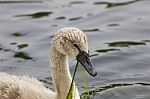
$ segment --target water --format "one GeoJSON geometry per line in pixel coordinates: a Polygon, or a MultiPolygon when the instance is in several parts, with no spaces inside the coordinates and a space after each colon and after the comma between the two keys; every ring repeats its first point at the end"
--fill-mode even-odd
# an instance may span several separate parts
{"type": "MultiPolygon", "coordinates": [[[[77,27],[81,29],[87,34],[89,42],[89,47],[92,60],[95,67],[98,73],[98,75],[94,78],[87,74],[87,78],[92,99],[149,99],[150,97],[150,55],[150,19],[149,21],[150,15],[150,0],[135,0],[131,1],[127,0],[102,0],[104,1],[99,0],[95,1],[87,0],[77,1],[69,0],[65,0],[61,1],[55,0],[33,2],[23,1],[10,1],[12,2],[0,1],[0,71],[18,75],[27,74],[36,77],[40,80],[44,82],[49,88],[54,89],[50,75],[49,62],[49,49],[51,38],[55,32],[62,27],[69,26],[73,26],[77,27]]],[[[76,83],[81,94],[85,94],[84,89],[82,82],[81,72],[81,68],[77,70],[76,79],[76,83]]],[[[70,60],[70,65],[71,72],[73,72],[75,64],[74,60],[70,60]]]]}

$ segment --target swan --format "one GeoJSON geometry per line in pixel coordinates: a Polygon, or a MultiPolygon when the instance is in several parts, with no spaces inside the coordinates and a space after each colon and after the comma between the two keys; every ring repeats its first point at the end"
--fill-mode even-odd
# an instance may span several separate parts
{"type": "MultiPolygon", "coordinates": [[[[18,76],[12,75],[5,73],[1,72],[0,75],[0,99],[66,99],[67,94],[69,90],[72,78],[69,69],[68,60],[68,56],[73,57],[71,58],[75,59],[81,63],[90,75],[95,76],[97,74],[94,69],[90,61],[88,53],[88,44],[86,35],[80,29],[73,27],[64,27],[66,28],[62,28],[55,33],[53,38],[52,39],[51,49],[50,58],[50,67],[52,78],[55,88],[55,92],[52,91],[45,87],[43,83],[39,81],[35,78],[27,76],[28,75],[18,76]]],[[[74,83],[74,87],[73,94],[74,92],[73,97],[72,99],[80,99],[79,93],[77,88],[74,83]]]]}

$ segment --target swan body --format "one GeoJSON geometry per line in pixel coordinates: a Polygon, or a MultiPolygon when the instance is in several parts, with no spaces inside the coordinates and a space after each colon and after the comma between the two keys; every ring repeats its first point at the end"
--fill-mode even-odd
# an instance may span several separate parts
{"type": "MultiPolygon", "coordinates": [[[[42,83],[35,78],[30,77],[26,76],[17,76],[4,73],[0,73],[0,99],[66,99],[67,94],[69,90],[72,78],[69,70],[68,61],[68,56],[70,56],[75,59],[76,59],[76,56],[78,56],[80,50],[87,52],[88,52],[87,36],[86,38],[86,36],[80,29],[72,27],[66,27],[68,28],[63,28],[56,32],[53,38],[51,46],[50,62],[51,66],[51,71],[52,77],[54,84],[55,88],[55,92],[52,91],[46,88],[43,83],[42,83]]],[[[80,99],[79,93],[74,83],[74,90],[73,99],[80,99]]]]}
{"type": "Polygon", "coordinates": [[[17,76],[4,73],[0,73],[0,99],[55,99],[56,94],[52,91],[46,88],[45,87],[43,83],[39,81],[35,78],[30,77],[26,76],[17,76]]]}

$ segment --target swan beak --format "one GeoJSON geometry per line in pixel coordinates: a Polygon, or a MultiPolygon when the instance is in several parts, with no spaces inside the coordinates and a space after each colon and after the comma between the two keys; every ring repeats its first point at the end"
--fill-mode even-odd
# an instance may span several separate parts
{"type": "Polygon", "coordinates": [[[77,56],[77,62],[78,60],[81,64],[82,65],[83,65],[86,70],[91,76],[95,77],[97,74],[97,72],[95,71],[89,58],[89,54],[88,53],[84,51],[80,51],[78,55],[77,56]]]}

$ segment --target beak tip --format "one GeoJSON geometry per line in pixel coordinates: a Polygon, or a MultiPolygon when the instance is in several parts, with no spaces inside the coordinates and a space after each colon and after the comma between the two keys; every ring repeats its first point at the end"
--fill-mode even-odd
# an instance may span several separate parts
{"type": "Polygon", "coordinates": [[[96,72],[91,75],[94,77],[97,75],[97,72],[96,72]]]}

